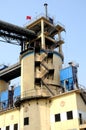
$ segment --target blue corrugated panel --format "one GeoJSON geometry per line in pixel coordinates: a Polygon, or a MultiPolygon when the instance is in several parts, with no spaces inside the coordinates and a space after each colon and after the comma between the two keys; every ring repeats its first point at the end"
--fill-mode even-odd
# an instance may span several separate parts
{"type": "Polygon", "coordinates": [[[14,89],[14,97],[20,96],[20,86],[19,86],[15,88],[14,89]]]}
{"type": "Polygon", "coordinates": [[[61,70],[60,71],[60,81],[62,86],[65,87],[66,90],[69,91],[74,89],[74,83],[73,74],[73,70],[72,66],[70,66],[61,70]]]}
{"type": "Polygon", "coordinates": [[[4,109],[8,107],[8,90],[5,91],[1,93],[1,98],[2,108],[4,108],[4,109]]]}
{"type": "Polygon", "coordinates": [[[64,81],[61,81],[61,86],[65,87],[66,90],[69,91],[74,89],[73,84],[73,78],[68,78],[70,79],[65,80],[65,84],[64,81]]]}
{"type": "Polygon", "coordinates": [[[64,81],[65,80],[73,77],[72,69],[71,65],[70,67],[65,68],[61,70],[60,71],[60,81],[64,81]]]}
{"type": "Polygon", "coordinates": [[[1,101],[8,100],[8,90],[7,90],[3,92],[1,94],[1,101]]]}

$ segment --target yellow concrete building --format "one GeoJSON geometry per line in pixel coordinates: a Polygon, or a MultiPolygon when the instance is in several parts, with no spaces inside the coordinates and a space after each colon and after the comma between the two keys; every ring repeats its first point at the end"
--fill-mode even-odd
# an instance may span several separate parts
{"type": "Polygon", "coordinates": [[[59,23],[58,22],[55,26],[53,19],[49,17],[42,16],[29,24],[26,27],[27,30],[32,30],[30,31],[35,32],[36,36],[32,35],[26,41],[21,44],[20,62],[12,66],[6,68],[0,71],[0,130],[33,130],[37,129],[38,130],[86,130],[86,102],[85,93],[86,93],[84,89],[79,87],[77,80],[77,68],[76,66],[70,65],[67,71],[64,71],[67,69],[62,69],[62,63],[63,65],[64,58],[62,50],[62,45],[64,42],[61,36],[62,31],[65,31],[65,28],[59,23]],[[11,90],[7,90],[9,89],[9,83],[10,81],[19,76],[21,77],[21,81],[20,86],[19,86],[15,88],[11,87],[11,90]]]}
{"type": "Polygon", "coordinates": [[[86,126],[86,105],[84,101],[83,100],[80,95],[80,91],[78,90],[72,90],[72,91],[61,94],[56,96],[52,98],[51,99],[50,111],[51,127],[52,130],[55,129],[55,130],[57,129],[61,130],[59,129],[66,130],[85,130],[86,126]]]}

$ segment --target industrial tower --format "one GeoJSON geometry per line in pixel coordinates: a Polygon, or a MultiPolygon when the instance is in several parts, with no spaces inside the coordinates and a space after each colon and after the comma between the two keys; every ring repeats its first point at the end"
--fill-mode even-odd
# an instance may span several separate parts
{"type": "MultiPolygon", "coordinates": [[[[16,39],[21,40],[20,45],[21,45],[20,62],[11,67],[6,67],[6,69],[1,70],[0,77],[1,75],[0,86],[1,92],[3,92],[8,89],[10,80],[16,77],[21,76],[20,97],[13,105],[14,99],[12,98],[13,94],[9,94],[8,92],[8,96],[10,99],[9,95],[11,95],[11,101],[9,101],[7,106],[13,107],[16,106],[18,112],[18,108],[19,110],[19,129],[22,130],[27,130],[28,128],[33,130],[37,128],[38,129],[50,129],[49,120],[50,116],[49,113],[50,101],[48,98],[56,95],[62,92],[64,90],[63,89],[60,85],[59,71],[62,67],[62,65],[64,58],[62,51],[62,45],[64,42],[61,38],[61,32],[65,30],[64,27],[59,24],[55,25],[53,19],[47,16],[43,16],[38,19],[27,26],[25,30],[17,27],[18,26],[12,26],[11,24],[1,21],[1,27],[4,31],[4,33],[1,32],[1,34],[8,38],[11,37],[13,41],[16,37],[16,39]],[[8,33],[6,36],[5,32],[5,28],[9,33],[9,30],[14,32],[12,36],[8,33]],[[15,36],[15,34],[17,31],[22,35],[25,35],[25,37],[17,35],[15,36]],[[37,117],[36,121],[33,117],[37,117]],[[10,29],[13,27],[15,30],[10,29]],[[21,34],[19,31],[22,31],[21,34]],[[30,125],[28,127],[27,123],[28,124],[30,125]],[[27,31],[24,33],[22,32],[27,31]],[[9,71],[11,70],[12,72],[9,71]]],[[[14,92],[13,87],[11,88],[11,92],[14,92]]],[[[7,129],[9,129],[8,126],[7,129]]],[[[1,106],[2,108],[2,103],[1,106]]]]}
{"type": "MultiPolygon", "coordinates": [[[[64,42],[61,36],[61,33],[66,30],[59,22],[56,26],[53,19],[47,15],[47,7],[46,9],[46,15],[40,17],[34,21],[33,21],[24,28],[19,27],[2,21],[0,21],[0,36],[9,42],[12,40],[17,40],[19,45],[21,46],[21,52],[19,58],[20,58],[20,62],[14,65],[9,67],[5,66],[0,71],[0,130],[36,130],[34,129],[41,130],[57,130],[55,129],[62,130],[86,130],[86,124],[85,122],[86,118],[86,95],[84,89],[80,89],[78,84],[77,75],[77,67],[71,64],[66,68],[62,69],[62,65],[64,61],[64,56],[62,50],[62,45],[64,42]],[[21,76],[21,85],[15,88],[12,85],[9,91],[9,85],[10,81],[19,76],[21,76]]],[[[44,5],[47,6],[47,4],[44,5]]]]}
{"type": "Polygon", "coordinates": [[[27,26],[27,29],[31,30],[35,32],[36,32],[37,36],[35,39],[33,39],[26,43],[24,47],[20,57],[21,61],[21,95],[22,103],[20,103],[21,107],[21,116],[22,114],[21,122],[22,126],[21,129],[23,126],[23,120],[28,114],[30,123],[34,125],[32,125],[28,127],[27,125],[27,129],[29,128],[34,130],[35,129],[50,129],[49,122],[49,97],[57,95],[57,94],[62,92],[62,88],[60,87],[59,70],[61,69],[63,61],[62,47],[63,41],[61,38],[61,32],[65,30],[64,29],[61,25],[56,25],[56,27],[53,23],[53,19],[51,22],[51,19],[43,17],[41,17],[31,24],[27,26]],[[58,39],[55,39],[55,36],[58,35],[58,39]],[[37,117],[36,121],[35,119],[34,121],[34,117],[37,117]],[[24,112],[27,107],[27,112],[24,112]],[[56,51],[54,50],[57,48],[58,48],[56,51]],[[34,116],[30,117],[32,114],[34,116]],[[29,104],[29,108],[28,106],[29,104]]]}

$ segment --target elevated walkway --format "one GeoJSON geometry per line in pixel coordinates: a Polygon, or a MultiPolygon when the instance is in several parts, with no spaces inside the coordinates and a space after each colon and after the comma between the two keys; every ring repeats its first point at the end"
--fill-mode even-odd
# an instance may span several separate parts
{"type": "Polygon", "coordinates": [[[21,64],[19,62],[15,64],[0,71],[0,79],[7,81],[7,82],[11,80],[20,76],[21,74],[21,64]]]}

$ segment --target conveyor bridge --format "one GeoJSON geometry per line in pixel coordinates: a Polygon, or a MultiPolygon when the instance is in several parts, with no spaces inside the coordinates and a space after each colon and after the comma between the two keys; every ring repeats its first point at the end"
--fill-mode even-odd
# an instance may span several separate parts
{"type": "Polygon", "coordinates": [[[21,47],[21,51],[24,51],[24,46],[25,42],[28,42],[36,37],[36,33],[34,31],[21,27],[20,27],[16,25],[11,24],[0,20],[0,37],[4,40],[1,40],[1,41],[9,43],[16,45],[22,46],[21,47]]]}
{"type": "Polygon", "coordinates": [[[15,64],[0,71],[0,79],[1,79],[7,82],[11,80],[20,76],[21,74],[21,64],[19,62],[15,64]]]}
{"type": "MultiPolygon", "coordinates": [[[[36,33],[34,31],[21,27],[20,27],[16,25],[11,24],[0,20],[0,41],[6,42],[9,43],[16,45],[22,46],[21,47],[21,54],[24,50],[25,52],[25,43],[31,41],[29,40],[34,40],[32,39],[36,38],[36,33]]],[[[0,71],[0,79],[7,81],[7,82],[15,78],[20,76],[21,74],[21,67],[20,63],[17,63],[0,71]]]]}

